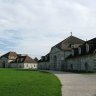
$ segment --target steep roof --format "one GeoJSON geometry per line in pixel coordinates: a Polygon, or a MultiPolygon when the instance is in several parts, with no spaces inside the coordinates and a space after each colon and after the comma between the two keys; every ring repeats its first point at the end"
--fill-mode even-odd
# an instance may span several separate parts
{"type": "Polygon", "coordinates": [[[75,47],[77,47],[85,42],[85,41],[73,36],[69,36],[69,37],[59,43],[53,47],[52,48],[56,47],[62,50],[71,50],[72,49],[71,46],[72,45],[76,44],[75,45],[75,47]]]}
{"type": "Polygon", "coordinates": [[[5,57],[9,59],[11,58],[9,57],[14,57],[12,56],[17,57],[17,53],[15,52],[11,52],[11,51],[1,56],[0,58],[5,57]]]}
{"type": "Polygon", "coordinates": [[[90,40],[85,43],[92,44],[96,44],[96,38],[94,38],[90,40]]]}
{"type": "Polygon", "coordinates": [[[19,55],[17,59],[11,63],[35,63],[37,62],[30,57],[28,55],[24,56],[20,55],[22,56],[19,55]]]}
{"type": "Polygon", "coordinates": [[[24,63],[35,63],[37,62],[30,57],[28,56],[27,55],[24,61],[24,63]]]}
{"type": "Polygon", "coordinates": [[[74,44],[80,44],[84,43],[84,40],[78,38],[74,36],[70,36],[64,40],[63,39],[63,43],[67,43],[74,44]]]}

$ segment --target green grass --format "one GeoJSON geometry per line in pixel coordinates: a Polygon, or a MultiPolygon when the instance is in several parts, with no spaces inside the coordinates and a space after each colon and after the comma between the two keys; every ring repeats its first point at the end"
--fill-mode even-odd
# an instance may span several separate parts
{"type": "Polygon", "coordinates": [[[61,86],[60,82],[57,77],[56,78],[53,74],[44,72],[34,71],[28,70],[30,71],[26,70],[24,72],[24,70],[8,69],[0,69],[0,96],[61,96],[61,86]]]}

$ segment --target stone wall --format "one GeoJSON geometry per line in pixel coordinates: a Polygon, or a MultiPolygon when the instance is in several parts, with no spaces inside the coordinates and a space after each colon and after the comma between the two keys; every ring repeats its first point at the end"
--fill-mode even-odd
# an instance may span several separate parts
{"type": "Polygon", "coordinates": [[[18,68],[31,69],[37,69],[37,63],[11,63],[11,68],[18,68]]]}
{"type": "Polygon", "coordinates": [[[78,56],[79,57],[70,58],[66,60],[67,62],[66,61],[67,65],[67,69],[65,70],[70,71],[96,71],[96,56],[95,58],[96,55],[90,54],[91,55],[78,56]]]}
{"type": "Polygon", "coordinates": [[[71,51],[65,51],[65,52],[55,47],[51,50],[50,55],[50,69],[53,70],[64,70],[65,68],[64,69],[65,65],[65,58],[69,56],[71,53],[71,51]]]}
{"type": "Polygon", "coordinates": [[[49,70],[50,68],[50,62],[49,61],[47,62],[38,62],[38,69],[43,70],[49,70]]]}
{"type": "Polygon", "coordinates": [[[0,59],[0,68],[8,68],[9,67],[8,60],[7,58],[3,57],[0,59]]]}

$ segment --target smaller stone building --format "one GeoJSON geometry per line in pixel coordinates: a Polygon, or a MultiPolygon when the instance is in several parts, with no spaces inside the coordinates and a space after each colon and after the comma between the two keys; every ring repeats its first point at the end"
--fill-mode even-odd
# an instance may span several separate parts
{"type": "Polygon", "coordinates": [[[50,68],[50,54],[45,55],[47,56],[42,56],[40,60],[38,62],[38,69],[45,70],[49,70],[50,68]]]}
{"type": "Polygon", "coordinates": [[[15,52],[9,52],[5,54],[0,57],[0,68],[19,68],[32,69],[37,69],[37,62],[27,55],[18,54],[15,52]]]}
{"type": "Polygon", "coordinates": [[[96,38],[92,39],[86,42],[82,45],[77,48],[75,48],[72,50],[72,54],[68,57],[66,59],[66,64],[67,68],[66,66],[66,71],[84,71],[89,72],[87,71],[95,72],[96,70],[96,38]]]}
{"type": "Polygon", "coordinates": [[[10,63],[12,69],[13,68],[18,68],[31,69],[37,69],[37,62],[27,55],[22,56],[24,55],[18,55],[18,56],[15,61],[14,61],[10,63]]]}

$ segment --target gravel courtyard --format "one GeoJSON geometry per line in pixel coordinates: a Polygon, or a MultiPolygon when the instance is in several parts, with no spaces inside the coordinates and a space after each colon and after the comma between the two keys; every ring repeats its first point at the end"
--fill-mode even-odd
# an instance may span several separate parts
{"type": "Polygon", "coordinates": [[[54,73],[60,80],[62,84],[62,96],[96,96],[96,74],[92,73],[94,74],[82,74],[68,73],[64,72],[52,71],[52,73],[54,73]]]}

